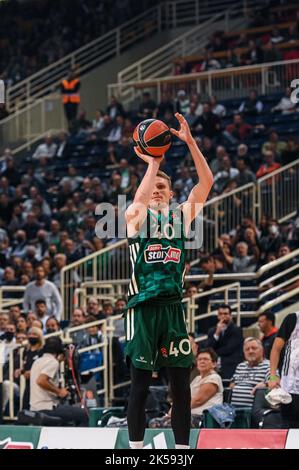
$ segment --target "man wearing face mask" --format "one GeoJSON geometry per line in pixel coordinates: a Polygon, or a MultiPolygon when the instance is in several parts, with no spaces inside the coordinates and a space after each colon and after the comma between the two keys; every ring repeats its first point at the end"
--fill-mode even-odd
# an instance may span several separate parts
{"type": "Polygon", "coordinates": [[[267,229],[268,235],[266,236],[261,238],[260,243],[261,251],[263,255],[264,260],[265,259],[268,253],[272,252],[276,253],[282,243],[282,236],[281,238],[278,222],[274,219],[272,219],[268,221],[268,224],[267,229]]]}
{"type": "Polygon", "coordinates": [[[39,230],[37,234],[37,239],[38,241],[36,245],[36,258],[39,262],[40,261],[48,254],[48,250],[49,244],[47,240],[47,232],[44,230],[39,230]]]}
{"type": "Polygon", "coordinates": [[[30,372],[34,361],[38,359],[41,355],[44,344],[43,334],[41,330],[36,327],[32,327],[28,333],[28,345],[24,353],[23,361],[24,359],[23,368],[20,372],[25,376],[26,384],[23,399],[23,409],[29,409],[30,385],[30,372]]]}
{"type": "Polygon", "coordinates": [[[11,252],[10,255],[13,256],[19,257],[23,259],[26,256],[27,242],[26,232],[23,230],[18,230],[16,233],[14,242],[13,243],[13,247],[11,252]]]}
{"type": "Polygon", "coordinates": [[[8,361],[10,351],[14,349],[16,343],[15,341],[16,327],[14,323],[10,322],[6,325],[5,332],[1,337],[0,340],[4,341],[4,362],[8,361]]]}
{"type": "MultiPolygon", "coordinates": [[[[2,390],[3,394],[2,399],[0,402],[0,416],[1,414],[1,407],[3,412],[6,412],[11,390],[10,373],[9,367],[10,365],[9,360],[12,353],[13,369],[19,367],[19,356],[15,349],[17,345],[15,336],[16,334],[16,327],[14,323],[8,322],[5,333],[0,337],[0,341],[4,344],[4,358],[3,377],[2,390]]],[[[19,395],[19,387],[16,375],[13,384],[13,394],[16,399],[19,395]]]]}

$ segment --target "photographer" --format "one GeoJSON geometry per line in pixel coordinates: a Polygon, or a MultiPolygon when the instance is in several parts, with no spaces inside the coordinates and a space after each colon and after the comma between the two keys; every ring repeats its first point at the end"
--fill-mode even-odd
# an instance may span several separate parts
{"type": "Polygon", "coordinates": [[[64,352],[61,340],[57,337],[52,337],[47,339],[44,348],[42,356],[34,362],[31,370],[30,381],[30,410],[41,412],[50,416],[60,417],[64,426],[74,423],[75,426],[88,426],[88,417],[84,410],[79,407],[60,403],[58,399],[64,399],[69,395],[69,391],[65,388],[59,388],[59,382],[58,378],[59,368],[59,362],[63,361],[64,357],[64,352]]]}

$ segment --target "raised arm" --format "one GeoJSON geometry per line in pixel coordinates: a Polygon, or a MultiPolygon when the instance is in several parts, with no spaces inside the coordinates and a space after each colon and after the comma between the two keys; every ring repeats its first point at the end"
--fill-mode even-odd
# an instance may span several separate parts
{"type": "Polygon", "coordinates": [[[135,235],[139,231],[142,224],[146,217],[148,207],[155,185],[155,178],[159,169],[160,164],[164,156],[158,157],[151,157],[140,153],[134,146],[135,153],[147,163],[148,165],[146,172],[137,190],[132,204],[127,209],[125,215],[126,219],[128,236],[130,237],[135,235]]]}
{"type": "Polygon", "coordinates": [[[195,140],[192,136],[188,123],[182,115],[178,113],[174,114],[180,123],[180,130],[171,129],[171,132],[187,144],[195,165],[199,181],[193,188],[191,191],[187,201],[181,206],[184,213],[186,234],[188,231],[191,223],[200,211],[208,196],[213,184],[213,175],[203,155],[197,145],[195,140]]]}

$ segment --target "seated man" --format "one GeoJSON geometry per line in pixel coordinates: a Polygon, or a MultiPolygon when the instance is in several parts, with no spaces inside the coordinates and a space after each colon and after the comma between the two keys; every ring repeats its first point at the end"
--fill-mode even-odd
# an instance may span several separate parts
{"type": "Polygon", "coordinates": [[[252,408],[254,400],[254,395],[256,388],[265,387],[268,380],[270,369],[270,365],[269,360],[263,358],[264,353],[263,346],[260,340],[252,337],[249,337],[244,340],[243,353],[244,351],[245,361],[240,363],[237,367],[232,379],[230,386],[232,389],[232,393],[231,404],[238,408],[252,408]]]}
{"type": "Polygon", "coordinates": [[[33,363],[30,376],[30,410],[44,413],[50,416],[59,417],[62,419],[62,425],[66,426],[73,422],[77,426],[88,426],[88,417],[84,410],[74,405],[60,404],[58,399],[63,399],[67,397],[69,393],[66,388],[59,388],[58,374],[59,370],[59,362],[63,360],[63,347],[60,338],[56,337],[50,337],[45,343],[43,355],[33,363]]]}
{"type": "Polygon", "coordinates": [[[205,344],[206,347],[213,348],[218,355],[220,362],[220,374],[223,379],[231,379],[237,366],[242,359],[242,350],[243,340],[241,328],[235,325],[232,316],[231,308],[228,304],[219,305],[218,314],[218,322],[216,327],[210,329],[208,333],[208,338],[205,344]]]}

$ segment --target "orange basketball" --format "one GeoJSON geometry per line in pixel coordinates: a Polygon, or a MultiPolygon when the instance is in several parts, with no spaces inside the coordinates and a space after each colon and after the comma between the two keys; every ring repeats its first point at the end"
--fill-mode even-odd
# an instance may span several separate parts
{"type": "Polygon", "coordinates": [[[148,119],[139,123],[136,127],[133,133],[133,139],[136,146],[140,149],[141,153],[154,157],[158,157],[162,155],[170,148],[171,144],[171,133],[169,127],[165,123],[160,120],[154,119],[148,119]]]}

